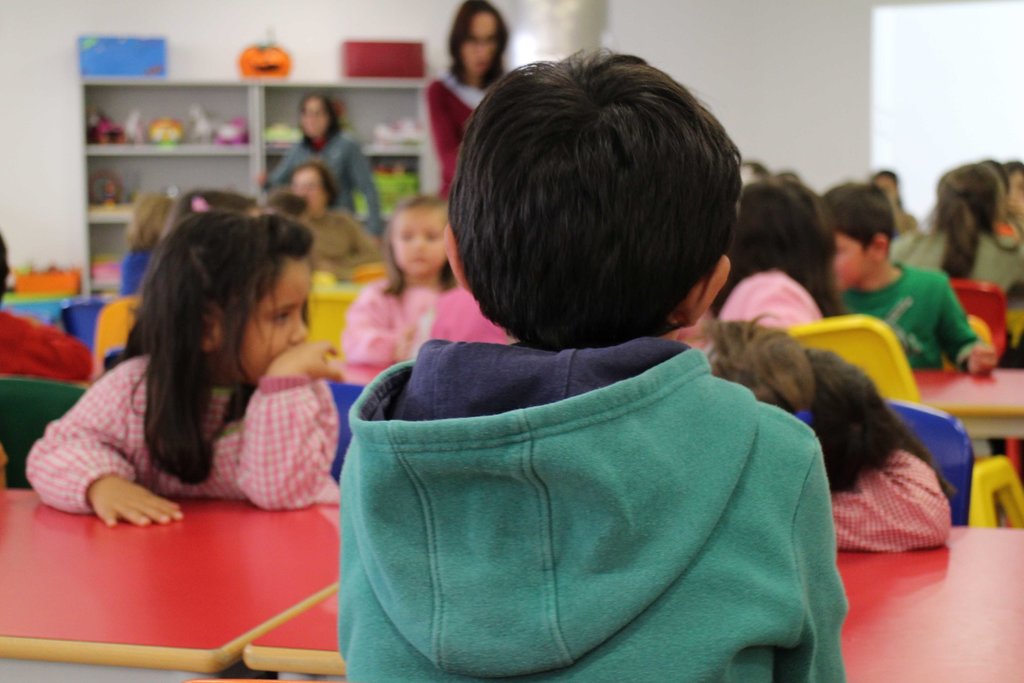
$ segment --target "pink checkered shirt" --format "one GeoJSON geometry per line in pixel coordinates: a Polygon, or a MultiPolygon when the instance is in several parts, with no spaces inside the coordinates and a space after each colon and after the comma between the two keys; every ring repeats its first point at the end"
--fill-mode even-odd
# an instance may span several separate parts
{"type": "Polygon", "coordinates": [[[896,552],[938,546],[945,543],[950,533],[951,517],[949,502],[941,489],[935,473],[929,466],[918,458],[902,450],[896,450],[889,458],[884,468],[862,472],[853,490],[832,493],[833,514],[839,550],[896,552]]]}
{"type": "Polygon", "coordinates": [[[228,397],[215,391],[203,425],[203,433],[214,440],[213,466],[209,478],[198,484],[188,484],[157,468],[145,444],[144,431],[146,358],[134,358],[123,363],[96,382],[63,418],[50,424],[29,454],[26,474],[44,503],[68,512],[87,513],[92,511],[85,495],[90,484],[104,475],[116,475],[137,483],[164,497],[245,499],[264,509],[297,509],[316,503],[339,503],[339,490],[329,471],[337,447],[338,416],[326,383],[302,377],[264,377],[250,400],[243,420],[225,424],[228,397]]]}

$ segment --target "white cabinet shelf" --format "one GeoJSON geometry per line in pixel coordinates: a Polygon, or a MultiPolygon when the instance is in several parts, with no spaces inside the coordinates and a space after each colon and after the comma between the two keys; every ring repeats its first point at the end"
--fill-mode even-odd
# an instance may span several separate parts
{"type": "Polygon", "coordinates": [[[159,118],[179,119],[188,131],[189,109],[197,103],[211,118],[221,122],[244,116],[249,124],[249,143],[241,145],[192,144],[169,146],[150,144],[83,144],[83,170],[86,192],[114,177],[123,188],[113,195],[115,206],[98,204],[109,197],[86,197],[86,248],[83,284],[86,292],[91,291],[90,266],[97,255],[117,256],[124,253],[123,228],[131,219],[130,198],[135,192],[159,192],[174,188],[182,192],[201,187],[232,190],[256,196],[261,192],[255,180],[275,166],[289,147],[267,143],[262,134],[269,124],[282,123],[297,125],[299,101],[307,92],[323,92],[344,102],[346,118],[354,138],[363,142],[363,150],[374,166],[402,167],[419,173],[420,189],[434,190],[437,174],[428,145],[372,145],[374,126],[410,117],[425,128],[427,120],[423,93],[428,81],[420,79],[343,79],[335,81],[297,82],[263,79],[222,82],[106,78],[82,80],[83,122],[94,107],[119,124],[137,109],[144,123],[159,118]]]}

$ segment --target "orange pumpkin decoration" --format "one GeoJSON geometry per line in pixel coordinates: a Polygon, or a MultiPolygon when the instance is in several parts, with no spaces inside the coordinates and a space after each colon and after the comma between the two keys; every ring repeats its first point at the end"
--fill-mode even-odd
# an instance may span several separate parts
{"type": "Polygon", "coordinates": [[[285,77],[290,73],[291,65],[291,59],[288,53],[282,48],[273,43],[265,43],[247,47],[241,54],[239,60],[239,66],[243,77],[285,77]]]}

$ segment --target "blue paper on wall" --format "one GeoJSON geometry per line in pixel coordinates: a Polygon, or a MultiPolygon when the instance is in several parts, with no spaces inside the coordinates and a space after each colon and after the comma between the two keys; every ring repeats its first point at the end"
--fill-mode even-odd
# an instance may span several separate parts
{"type": "Polygon", "coordinates": [[[166,40],[161,38],[108,37],[100,36],[80,36],[78,40],[80,72],[83,77],[109,76],[166,78],[166,40]]]}

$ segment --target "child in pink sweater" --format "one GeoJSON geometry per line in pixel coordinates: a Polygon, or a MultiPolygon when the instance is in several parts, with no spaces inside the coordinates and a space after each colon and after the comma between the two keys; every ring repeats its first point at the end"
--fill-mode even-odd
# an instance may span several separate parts
{"type": "Polygon", "coordinates": [[[835,244],[824,217],[821,201],[813,191],[798,183],[773,180],[746,185],[741,195],[736,233],[729,255],[732,267],[729,279],[711,309],[720,320],[759,320],[764,325],[783,327],[810,322],[843,312],[832,266],[835,244]]]}
{"type": "Polygon", "coordinates": [[[111,527],[121,519],[140,526],[182,519],[179,505],[166,497],[244,498],[265,509],[299,508],[315,503],[338,503],[339,491],[329,472],[338,437],[338,417],[325,378],[341,379],[327,361],[330,344],[307,342],[303,312],[311,281],[309,254],[313,238],[307,228],[286,218],[210,212],[186,218],[157,247],[148,284],[125,354],[127,359],[92,386],[64,418],[51,424],[28,456],[27,477],[44,502],[67,512],[94,513],[111,527]]]}
{"type": "Polygon", "coordinates": [[[714,374],[748,386],[760,400],[793,412],[809,410],[813,428],[821,443],[830,487],[838,549],[843,550],[872,551],[901,551],[939,546],[946,542],[951,528],[951,509],[944,491],[949,487],[935,469],[930,454],[880,397],[870,379],[859,369],[827,351],[804,349],[786,333],[747,323],[718,323],[711,325],[709,357],[714,374]]]}
{"type": "Polygon", "coordinates": [[[347,363],[379,367],[414,358],[420,346],[429,338],[439,295],[455,286],[454,278],[445,253],[443,234],[447,219],[446,203],[434,197],[418,196],[405,201],[396,208],[384,236],[384,258],[388,273],[388,279],[368,284],[349,308],[345,328],[342,334],[342,345],[347,363]]]}

